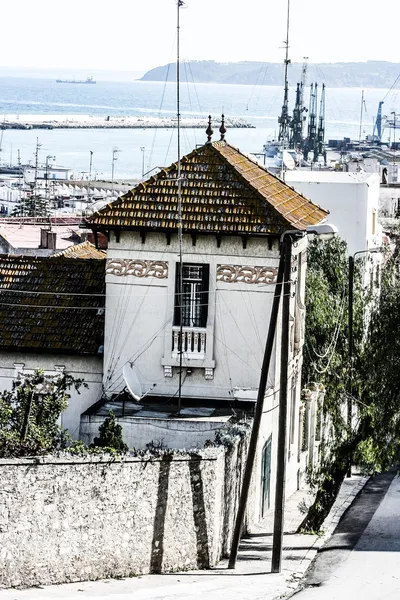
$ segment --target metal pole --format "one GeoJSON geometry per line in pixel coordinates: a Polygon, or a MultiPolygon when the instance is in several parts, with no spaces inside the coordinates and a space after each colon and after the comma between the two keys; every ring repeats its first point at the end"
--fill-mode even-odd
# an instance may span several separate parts
{"type": "Polygon", "coordinates": [[[284,268],[284,255],[281,253],[269,326],[261,372],[254,418],[245,468],[238,510],[236,517],[228,568],[231,569],[235,568],[242,528],[246,507],[256,453],[259,433],[263,410],[265,393],[271,358],[272,354],[278,316],[281,293],[284,268]]]}
{"type": "Polygon", "coordinates": [[[113,150],[112,155],[112,199],[114,195],[114,170],[115,156],[116,150],[113,150]]]}
{"type": "Polygon", "coordinates": [[[361,143],[362,131],[363,117],[364,99],[364,90],[362,90],[361,107],[360,114],[360,118],[359,137],[359,143],[361,143]]]}
{"type": "Polygon", "coordinates": [[[178,230],[179,252],[179,316],[180,320],[179,351],[179,371],[178,394],[178,414],[181,409],[182,376],[183,356],[183,267],[183,235],[182,212],[181,181],[180,135],[180,126],[181,122],[180,105],[180,9],[183,4],[183,0],[177,0],[177,89],[177,151],[178,155],[177,168],[178,200],[178,230]]]}
{"type": "Polygon", "coordinates": [[[93,155],[93,151],[90,151],[89,173],[88,187],[87,190],[87,204],[91,203],[90,202],[90,189],[92,177],[92,165],[93,155]]]}
{"type": "Polygon", "coordinates": [[[290,235],[285,235],[283,239],[282,250],[282,254],[284,258],[284,278],[282,312],[280,378],[279,413],[278,442],[277,455],[277,467],[275,501],[273,540],[271,573],[279,573],[281,569],[283,538],[285,489],[287,428],[287,394],[288,374],[289,352],[289,328],[291,284],[290,280],[291,270],[291,262],[292,240],[290,235]]]}
{"type": "Polygon", "coordinates": [[[142,173],[141,171],[142,178],[144,177],[145,169],[145,154],[144,156],[145,151],[145,147],[141,147],[142,157],[142,173]]]}
{"type": "MultiPolygon", "coordinates": [[[[349,255],[348,267],[349,271],[348,292],[348,348],[349,370],[348,396],[347,405],[347,417],[348,437],[350,441],[352,428],[352,424],[353,400],[352,402],[353,384],[353,301],[354,279],[354,256],[349,255]]],[[[347,477],[351,477],[351,458],[349,455],[349,462],[348,466],[347,477]]]]}

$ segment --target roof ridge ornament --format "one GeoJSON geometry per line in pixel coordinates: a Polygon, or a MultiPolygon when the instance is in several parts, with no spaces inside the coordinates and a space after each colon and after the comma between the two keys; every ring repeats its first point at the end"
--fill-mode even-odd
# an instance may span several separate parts
{"type": "Polygon", "coordinates": [[[208,144],[212,142],[211,141],[213,133],[212,124],[212,120],[211,115],[209,115],[208,120],[208,126],[206,130],[207,138],[207,142],[208,144]]]}
{"type": "Polygon", "coordinates": [[[221,123],[221,127],[220,125],[219,131],[221,135],[220,139],[221,141],[225,141],[225,136],[227,129],[226,131],[225,123],[225,119],[224,114],[222,114],[221,123]]]}

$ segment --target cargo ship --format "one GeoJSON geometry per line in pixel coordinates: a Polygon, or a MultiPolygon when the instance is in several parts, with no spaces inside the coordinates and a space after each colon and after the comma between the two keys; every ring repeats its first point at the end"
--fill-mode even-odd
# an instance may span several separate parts
{"type": "Polygon", "coordinates": [[[87,80],[65,80],[57,79],[56,82],[57,83],[79,84],[96,84],[96,82],[93,78],[92,76],[87,78],[85,79],[87,80]]]}

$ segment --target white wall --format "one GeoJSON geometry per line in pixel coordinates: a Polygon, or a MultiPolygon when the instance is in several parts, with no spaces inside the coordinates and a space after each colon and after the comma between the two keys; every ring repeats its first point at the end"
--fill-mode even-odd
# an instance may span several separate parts
{"type": "MultiPolygon", "coordinates": [[[[256,398],[275,285],[225,282],[216,280],[217,264],[278,267],[279,249],[277,240],[270,251],[267,239],[249,238],[245,250],[239,237],[223,238],[219,249],[215,236],[199,236],[194,247],[190,236],[184,236],[183,256],[186,263],[205,263],[210,265],[209,322],[207,328],[207,344],[212,353],[207,357],[203,366],[195,365],[189,360],[183,360],[183,376],[182,397],[196,398],[200,406],[207,398],[231,401],[236,387],[250,389],[249,394],[256,398]],[[204,369],[213,363],[213,379],[206,379],[204,369]],[[187,367],[191,368],[191,374],[187,376],[187,367]]],[[[131,360],[144,392],[150,391],[167,399],[176,398],[178,387],[178,367],[173,365],[173,377],[165,376],[165,369],[171,344],[176,265],[179,250],[176,239],[169,246],[163,234],[147,234],[144,244],[138,233],[121,232],[120,242],[112,233],[108,251],[108,266],[115,260],[148,260],[168,262],[168,278],[107,275],[104,386],[109,396],[122,390],[125,386],[122,369],[131,360]]],[[[288,454],[286,489],[288,496],[298,488],[299,471],[304,472],[304,459],[298,456],[301,365],[304,336],[304,296],[306,263],[303,257],[307,242],[306,238],[294,244],[291,280],[300,284],[292,287],[293,294],[290,301],[290,343],[288,401],[288,424],[293,411],[294,433],[288,440],[291,450],[288,454]],[[292,403],[291,386],[295,387],[292,403]]],[[[263,416],[253,484],[256,497],[256,521],[261,507],[261,452],[266,441],[272,435],[271,478],[271,504],[274,498],[275,482],[280,366],[279,362],[281,322],[279,317],[277,329],[277,336],[268,379],[268,390],[263,416]]],[[[133,426],[130,419],[129,427],[123,422],[125,436],[142,445],[152,440],[157,431],[151,429],[156,420],[136,423],[137,433],[133,432],[133,426]]],[[[164,435],[165,445],[188,444],[188,435],[174,433],[175,422],[164,435]]],[[[82,433],[92,434],[92,424],[85,416],[82,421],[82,433]]],[[[204,433],[199,426],[198,441],[204,440],[204,433]]]]}
{"type": "MultiPolygon", "coordinates": [[[[274,285],[216,282],[217,264],[278,267],[278,244],[270,251],[266,240],[249,239],[247,249],[243,249],[240,237],[224,238],[219,249],[215,236],[199,236],[194,247],[190,236],[184,236],[184,263],[205,263],[210,265],[209,320],[207,331],[207,345],[211,354],[201,366],[188,359],[184,359],[184,366],[192,369],[191,375],[186,377],[182,389],[182,395],[190,397],[232,399],[235,387],[257,388],[272,302],[274,285]],[[214,368],[213,379],[206,380],[204,368],[214,368]]],[[[143,245],[139,234],[122,232],[120,242],[116,243],[114,235],[111,236],[108,252],[108,259],[136,259],[168,262],[168,278],[143,277],[107,275],[104,380],[106,393],[120,392],[124,385],[121,368],[129,361],[133,361],[144,392],[151,389],[155,395],[176,396],[178,385],[178,363],[173,367],[173,377],[164,377],[165,363],[172,363],[169,356],[171,347],[176,265],[179,259],[177,240],[172,239],[169,247],[164,234],[148,234],[143,245]]]]}
{"type": "Polygon", "coordinates": [[[0,391],[11,389],[13,380],[17,377],[19,372],[29,373],[38,368],[45,370],[45,372],[57,374],[63,370],[77,379],[84,379],[88,387],[81,387],[78,394],[73,387],[69,392],[71,396],[68,407],[61,415],[61,426],[67,430],[74,439],[79,439],[80,416],[84,411],[100,399],[102,388],[102,358],[93,356],[74,356],[8,352],[0,351],[0,391]]]}
{"type": "Polygon", "coordinates": [[[338,227],[340,237],[347,242],[349,254],[353,254],[358,251],[381,245],[382,241],[377,228],[374,236],[373,231],[373,213],[375,212],[376,225],[378,221],[380,181],[378,174],[321,172],[315,171],[288,171],[285,175],[286,182],[316,203],[330,211],[328,221],[333,223],[338,227]]]}

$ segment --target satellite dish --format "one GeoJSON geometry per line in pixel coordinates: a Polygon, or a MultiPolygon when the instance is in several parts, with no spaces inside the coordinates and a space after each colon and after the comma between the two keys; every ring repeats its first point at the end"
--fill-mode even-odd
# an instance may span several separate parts
{"type": "Polygon", "coordinates": [[[133,368],[130,363],[126,363],[123,368],[123,375],[127,390],[135,401],[138,402],[142,401],[143,395],[141,385],[137,376],[133,368]]]}
{"type": "Polygon", "coordinates": [[[291,170],[295,169],[295,162],[293,157],[287,150],[283,151],[282,159],[283,163],[286,168],[286,169],[291,170]]]}

